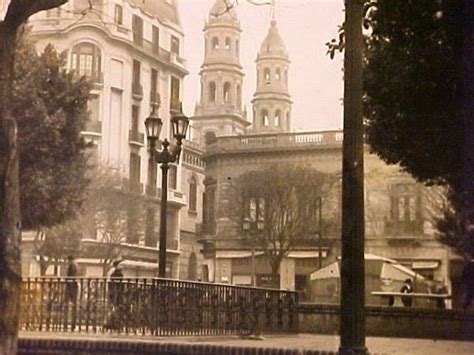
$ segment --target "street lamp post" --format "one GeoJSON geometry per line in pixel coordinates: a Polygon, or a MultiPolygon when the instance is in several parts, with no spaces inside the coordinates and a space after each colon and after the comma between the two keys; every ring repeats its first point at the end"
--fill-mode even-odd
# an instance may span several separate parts
{"type": "Polygon", "coordinates": [[[152,105],[152,112],[145,122],[150,154],[151,156],[150,163],[153,159],[157,164],[161,164],[162,176],[161,201],[160,212],[160,234],[159,257],[158,263],[159,267],[158,272],[159,277],[166,277],[166,257],[167,225],[167,176],[170,163],[178,163],[181,151],[182,140],[185,138],[189,123],[188,118],[183,114],[181,104],[179,112],[172,116],[171,121],[173,131],[173,135],[176,141],[176,145],[170,145],[170,142],[165,138],[161,143],[162,147],[161,151],[156,149],[156,142],[159,138],[163,123],[158,116],[156,111],[159,106],[159,102],[152,105]]]}
{"type": "Polygon", "coordinates": [[[256,222],[252,222],[249,217],[244,217],[242,224],[242,228],[251,244],[251,285],[256,287],[255,266],[255,241],[256,236],[253,232],[257,231],[260,232],[264,229],[264,221],[262,218],[258,218],[256,222]],[[249,236],[253,234],[250,238],[249,236]]]}

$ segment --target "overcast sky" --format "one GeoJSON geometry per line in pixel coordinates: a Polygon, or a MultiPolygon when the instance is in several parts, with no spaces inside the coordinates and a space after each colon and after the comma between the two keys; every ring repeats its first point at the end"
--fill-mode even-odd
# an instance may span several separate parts
{"type": "MultiPolygon", "coordinates": [[[[321,130],[342,128],[342,100],[343,93],[342,70],[342,54],[332,61],[326,54],[325,43],[337,34],[337,26],[343,22],[343,0],[276,0],[275,17],[279,31],[286,44],[291,61],[289,75],[289,88],[293,101],[292,130],[321,130]]],[[[185,113],[190,116],[194,114],[194,107],[200,96],[199,72],[204,56],[204,38],[202,30],[211,8],[215,0],[181,0],[179,4],[182,23],[185,35],[185,56],[190,74],[186,77],[184,85],[184,105],[185,113]]],[[[247,106],[248,117],[251,121],[251,100],[255,90],[256,76],[255,60],[260,46],[268,31],[271,19],[270,6],[257,6],[250,4],[244,0],[240,0],[237,10],[243,32],[241,34],[241,61],[245,74],[243,85],[244,102],[247,106]]]]}

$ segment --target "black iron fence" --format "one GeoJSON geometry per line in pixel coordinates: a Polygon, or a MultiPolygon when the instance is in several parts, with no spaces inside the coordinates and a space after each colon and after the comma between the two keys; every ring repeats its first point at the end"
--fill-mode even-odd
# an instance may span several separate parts
{"type": "Polygon", "coordinates": [[[105,278],[42,278],[24,278],[22,287],[20,328],[24,330],[66,332],[117,332],[131,334],[156,335],[210,335],[296,332],[298,328],[298,296],[296,292],[196,282],[192,282],[164,279],[126,278],[113,280],[105,278]]]}

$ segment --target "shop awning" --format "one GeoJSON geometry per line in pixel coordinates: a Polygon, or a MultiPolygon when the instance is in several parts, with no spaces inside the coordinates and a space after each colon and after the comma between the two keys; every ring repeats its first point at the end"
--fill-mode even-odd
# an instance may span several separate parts
{"type": "MultiPolygon", "coordinates": [[[[299,259],[302,258],[317,258],[319,257],[319,253],[316,249],[316,251],[312,250],[313,251],[293,251],[289,252],[288,257],[291,258],[299,259]]],[[[322,258],[328,257],[327,256],[327,250],[322,250],[321,255],[322,253],[322,258]]]]}
{"type": "MultiPolygon", "coordinates": [[[[216,251],[216,258],[221,259],[225,259],[244,258],[250,258],[251,256],[251,251],[241,250],[229,250],[225,251],[216,251]]],[[[263,252],[259,251],[254,253],[254,257],[255,256],[263,255],[263,252]]]]}
{"type": "Polygon", "coordinates": [[[412,264],[412,268],[415,269],[435,269],[439,266],[440,262],[437,260],[433,260],[435,261],[421,261],[413,262],[412,264]]]}

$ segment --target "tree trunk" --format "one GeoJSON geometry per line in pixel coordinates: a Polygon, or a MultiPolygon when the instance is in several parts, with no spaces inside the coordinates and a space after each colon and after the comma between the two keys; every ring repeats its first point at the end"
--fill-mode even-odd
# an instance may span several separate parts
{"type": "Polygon", "coordinates": [[[271,287],[274,288],[279,289],[280,287],[280,281],[279,270],[281,262],[281,259],[276,259],[278,260],[271,260],[270,262],[270,266],[272,271],[271,278],[271,287]]]}
{"type": "Polygon", "coordinates": [[[20,245],[20,238],[19,180],[18,175],[19,163],[17,146],[16,123],[10,116],[7,103],[10,99],[11,86],[13,75],[13,66],[17,29],[6,26],[4,22],[0,22],[0,163],[0,291],[0,354],[15,354],[19,322],[21,274],[20,245]]]}

